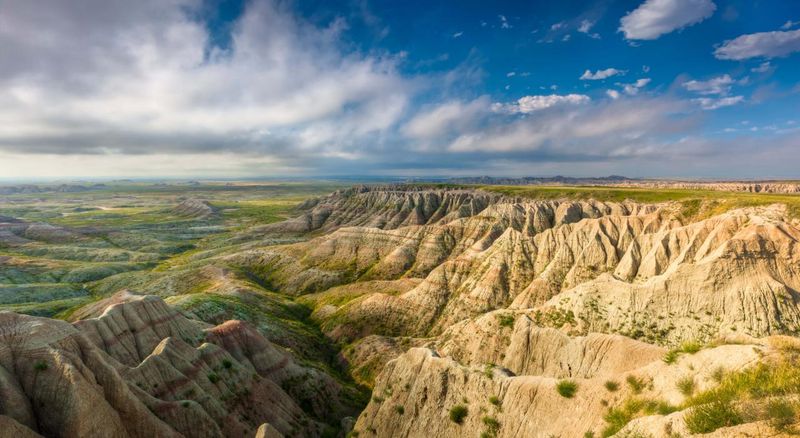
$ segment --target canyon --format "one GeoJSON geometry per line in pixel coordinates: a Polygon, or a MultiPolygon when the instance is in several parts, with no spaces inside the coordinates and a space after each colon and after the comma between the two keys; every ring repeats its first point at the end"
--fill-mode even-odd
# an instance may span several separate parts
{"type": "MultiPolygon", "coordinates": [[[[546,194],[523,187],[503,188],[421,184],[353,186],[303,200],[281,220],[233,227],[223,237],[202,239],[194,248],[141,270],[121,270],[86,283],[93,296],[54,318],[0,311],[0,423],[7,436],[393,436],[497,437],[780,436],[794,431],[800,372],[794,371],[800,351],[800,225],[794,197],[739,192],[760,191],[737,186],[726,196],[686,194],[672,200],[651,186],[646,193],[581,191],[579,195],[546,194]]],[[[8,248],[23,248],[32,241],[84,242],[87,230],[32,222],[5,214],[0,232],[8,248]]],[[[190,197],[165,210],[182,220],[216,224],[226,213],[226,204],[190,197]]]]}

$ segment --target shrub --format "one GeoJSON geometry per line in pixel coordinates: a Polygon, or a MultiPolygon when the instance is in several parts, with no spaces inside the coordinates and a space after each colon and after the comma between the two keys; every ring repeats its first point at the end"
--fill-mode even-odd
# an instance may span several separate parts
{"type": "Polygon", "coordinates": [[[779,431],[786,431],[791,425],[795,423],[796,413],[792,405],[783,400],[773,400],[767,404],[766,412],[770,425],[779,431]]]}
{"type": "Polygon", "coordinates": [[[501,327],[506,327],[513,328],[515,322],[515,318],[514,315],[498,315],[497,318],[501,327]]]}
{"type": "Polygon", "coordinates": [[[669,350],[664,356],[662,360],[667,364],[671,364],[675,363],[679,355],[679,351],[675,350],[669,350]]]}
{"type": "Polygon", "coordinates": [[[721,366],[719,366],[712,372],[711,376],[714,381],[718,383],[721,383],[725,375],[725,369],[721,366]]]}
{"type": "Polygon", "coordinates": [[[626,381],[629,386],[635,394],[640,394],[645,387],[645,383],[643,380],[636,377],[632,375],[626,376],[626,381]]]}
{"type": "Polygon", "coordinates": [[[34,365],[34,369],[37,371],[43,371],[47,370],[49,366],[48,363],[43,360],[38,360],[34,365]]]}
{"type": "Polygon", "coordinates": [[[215,373],[209,373],[207,376],[210,382],[214,384],[215,384],[220,381],[220,377],[215,373]]]}
{"type": "Polygon", "coordinates": [[[489,399],[489,401],[491,404],[499,407],[501,403],[500,402],[499,398],[496,396],[490,396],[489,399]]]}
{"type": "Polygon", "coordinates": [[[396,405],[394,409],[398,414],[403,415],[405,411],[403,406],[399,405],[396,405]]]}
{"type": "Polygon", "coordinates": [[[222,364],[225,369],[231,369],[233,365],[231,361],[227,359],[223,359],[222,364]]]}
{"type": "Polygon", "coordinates": [[[382,397],[378,396],[373,396],[372,400],[377,403],[381,403],[385,400],[382,397]]]}
{"type": "Polygon", "coordinates": [[[696,341],[687,341],[682,343],[680,347],[680,351],[689,354],[694,354],[698,352],[702,349],[702,344],[696,341]]]}
{"type": "Polygon", "coordinates": [[[685,376],[677,381],[676,385],[678,389],[683,395],[688,397],[694,393],[696,387],[694,378],[691,376],[685,376]]]}
{"type": "Polygon", "coordinates": [[[465,418],[468,414],[468,408],[465,406],[460,404],[452,407],[449,412],[449,417],[451,421],[458,424],[462,424],[465,418]]]}
{"type": "Polygon", "coordinates": [[[603,431],[602,436],[609,437],[617,433],[634,418],[642,413],[649,415],[655,414],[666,415],[670,413],[675,412],[678,408],[669,404],[665,401],[639,398],[629,398],[622,405],[610,409],[603,419],[609,424],[603,431]]]}
{"type": "Polygon", "coordinates": [[[741,415],[729,401],[721,400],[693,407],[684,418],[688,430],[693,434],[708,433],[722,427],[728,427],[737,425],[743,422],[741,415]]]}
{"type": "Polygon", "coordinates": [[[489,437],[495,437],[499,431],[501,425],[499,421],[492,417],[485,416],[481,419],[487,429],[485,434],[489,437]]]}
{"type": "Polygon", "coordinates": [[[557,383],[556,388],[558,393],[563,397],[568,398],[573,398],[577,390],[578,386],[574,381],[568,380],[562,380],[557,383]]]}
{"type": "Polygon", "coordinates": [[[619,388],[619,383],[615,381],[611,380],[607,380],[604,385],[606,389],[610,392],[614,392],[618,390],[619,388]]]}

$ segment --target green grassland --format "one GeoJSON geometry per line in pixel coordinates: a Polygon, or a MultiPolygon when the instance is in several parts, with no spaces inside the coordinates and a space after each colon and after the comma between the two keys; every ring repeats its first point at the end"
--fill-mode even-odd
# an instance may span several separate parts
{"type": "Polygon", "coordinates": [[[193,254],[224,252],[230,236],[243,228],[279,221],[291,216],[296,206],[310,197],[324,195],[342,186],[325,182],[302,183],[294,182],[259,183],[123,183],[107,183],[81,192],[49,192],[0,196],[0,216],[17,220],[26,225],[0,228],[0,308],[46,316],[69,315],[69,306],[79,306],[117,291],[112,288],[146,286],[154,277],[151,272],[165,266],[182,265],[193,254]],[[176,206],[186,199],[201,200],[211,207],[215,213],[202,217],[191,217],[176,211],[176,206]]]}

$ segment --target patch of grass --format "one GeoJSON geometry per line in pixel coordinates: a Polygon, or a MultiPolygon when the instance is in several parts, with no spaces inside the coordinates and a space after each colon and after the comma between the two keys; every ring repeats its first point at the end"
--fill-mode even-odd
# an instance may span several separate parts
{"type": "Polygon", "coordinates": [[[628,375],[626,378],[626,382],[631,389],[635,394],[640,394],[646,386],[646,382],[644,380],[632,375],[628,375]]]}
{"type": "Polygon", "coordinates": [[[665,363],[670,364],[671,364],[675,363],[680,353],[676,350],[671,350],[666,353],[662,359],[665,363]]]}
{"type": "Polygon", "coordinates": [[[209,373],[207,376],[208,380],[212,383],[215,384],[219,382],[221,380],[219,376],[215,373],[209,373]]]}
{"type": "Polygon", "coordinates": [[[766,413],[770,425],[779,431],[784,432],[789,430],[792,425],[796,422],[796,410],[790,403],[784,400],[772,400],[767,404],[766,413]]]}
{"type": "Polygon", "coordinates": [[[482,417],[482,421],[486,428],[485,435],[481,435],[491,438],[496,437],[500,429],[501,425],[499,421],[493,417],[487,416],[482,417]]]}
{"type": "Polygon", "coordinates": [[[643,415],[651,415],[655,414],[664,415],[675,412],[678,408],[662,400],[657,400],[638,398],[629,398],[619,406],[609,409],[608,413],[603,418],[608,424],[602,433],[602,437],[609,437],[616,434],[632,420],[637,417],[643,415]]]}
{"type": "Polygon", "coordinates": [[[503,327],[513,328],[515,320],[515,319],[514,315],[498,315],[497,318],[500,326],[503,327]]]}
{"type": "Polygon", "coordinates": [[[468,414],[468,408],[463,405],[459,404],[452,407],[449,412],[449,417],[451,421],[457,424],[462,424],[464,420],[468,414]]]}
{"type": "Polygon", "coordinates": [[[604,387],[610,392],[616,392],[619,388],[619,383],[615,381],[611,380],[609,380],[604,383],[604,387]]]}
{"type": "Polygon", "coordinates": [[[698,352],[703,348],[702,344],[696,341],[687,341],[682,343],[680,347],[680,351],[684,353],[690,354],[694,354],[698,352]]]}
{"type": "Polygon", "coordinates": [[[676,381],[676,386],[681,393],[685,396],[691,396],[694,392],[696,388],[696,384],[693,376],[686,376],[676,381]]]}
{"type": "Polygon", "coordinates": [[[489,402],[493,405],[499,407],[501,406],[501,402],[499,398],[496,396],[490,396],[489,398],[489,402]]]}
{"type": "Polygon", "coordinates": [[[577,383],[571,380],[562,380],[557,383],[556,388],[557,392],[563,397],[568,398],[573,398],[577,391],[578,387],[577,383]]]}
{"type": "Polygon", "coordinates": [[[712,432],[722,427],[728,427],[737,425],[743,423],[742,417],[738,411],[729,400],[719,400],[713,402],[693,407],[684,418],[687,428],[690,432],[695,434],[712,432]]]}
{"type": "Polygon", "coordinates": [[[402,415],[406,412],[405,411],[404,407],[400,405],[396,405],[394,408],[396,413],[400,415],[402,415]]]}
{"type": "Polygon", "coordinates": [[[719,385],[713,388],[694,395],[685,402],[684,406],[690,410],[686,417],[687,428],[694,433],[708,433],[720,428],[752,421],[767,420],[777,427],[787,422],[794,414],[794,407],[781,404],[781,397],[800,395],[800,369],[797,365],[796,357],[791,356],[783,359],[766,361],[745,370],[721,374],[719,385]]]}

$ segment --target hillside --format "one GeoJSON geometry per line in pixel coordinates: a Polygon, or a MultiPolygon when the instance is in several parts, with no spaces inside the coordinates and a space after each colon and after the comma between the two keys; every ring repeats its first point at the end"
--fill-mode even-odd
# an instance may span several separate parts
{"type": "MultiPolygon", "coordinates": [[[[3,312],[7,332],[27,335],[0,340],[0,371],[11,389],[2,393],[0,419],[20,433],[94,437],[100,430],[138,435],[235,436],[276,433],[286,436],[350,435],[355,436],[597,436],[776,436],[796,430],[800,376],[795,366],[800,345],[800,263],[798,199],[790,195],[737,193],[676,189],[491,186],[483,187],[417,186],[357,186],[299,202],[288,219],[267,224],[233,215],[230,204],[189,195],[173,211],[159,206],[158,214],[178,213],[180,221],[234,221],[183,251],[139,269],[112,273],[83,285],[93,298],[61,314],[73,323],[3,312]],[[83,403],[96,404],[109,413],[103,420],[80,422],[83,403]],[[42,406],[63,405],[67,399],[75,409],[42,422],[42,406]],[[74,377],[72,368],[92,373],[74,377]]],[[[9,248],[21,249],[32,243],[50,248],[92,240],[64,224],[31,230],[28,220],[4,220],[9,248]]]]}

